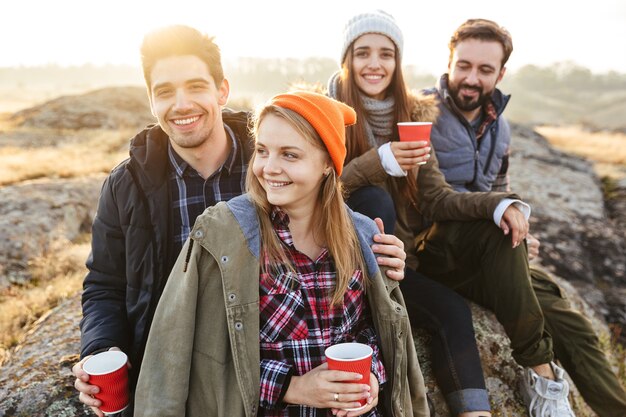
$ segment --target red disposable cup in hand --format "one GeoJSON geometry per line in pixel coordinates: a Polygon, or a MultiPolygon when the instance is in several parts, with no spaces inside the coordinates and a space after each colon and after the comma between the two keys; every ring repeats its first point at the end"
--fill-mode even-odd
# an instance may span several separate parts
{"type": "Polygon", "coordinates": [[[409,141],[426,141],[430,142],[430,135],[432,127],[432,122],[397,122],[400,141],[406,142],[409,141]]]}
{"type": "Polygon", "coordinates": [[[89,384],[98,386],[100,390],[94,397],[100,400],[103,404],[98,408],[106,414],[112,414],[117,413],[123,410],[128,406],[129,402],[128,372],[127,363],[127,355],[120,351],[106,351],[95,355],[88,359],[83,365],[83,369],[89,376],[89,384]]]}
{"type": "MultiPolygon", "coordinates": [[[[356,381],[345,381],[348,383],[356,383],[370,385],[370,374],[373,350],[370,346],[359,343],[342,343],[331,346],[325,350],[325,354],[329,369],[358,373],[362,376],[360,380],[356,381]]],[[[361,410],[367,403],[366,399],[360,400],[361,406],[354,409],[345,409],[349,411],[361,410]]]]}
{"type": "MultiPolygon", "coordinates": [[[[430,137],[432,126],[432,122],[397,122],[400,141],[405,142],[422,141],[426,141],[430,143],[430,137]]],[[[425,160],[424,162],[419,162],[418,165],[422,165],[426,164],[425,160]]]]}

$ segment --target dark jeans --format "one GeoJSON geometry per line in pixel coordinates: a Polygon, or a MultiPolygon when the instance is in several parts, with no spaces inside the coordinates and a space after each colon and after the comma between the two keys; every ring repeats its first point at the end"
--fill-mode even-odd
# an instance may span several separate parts
{"type": "Polygon", "coordinates": [[[415,327],[423,328],[432,334],[431,351],[434,375],[440,389],[445,396],[452,415],[470,411],[488,411],[490,408],[473,327],[471,311],[465,299],[452,290],[407,267],[404,280],[400,284],[411,323],[415,327]]]}
{"type": "MultiPolygon", "coordinates": [[[[453,291],[417,272],[407,268],[405,272],[405,278],[400,284],[411,322],[414,327],[424,328],[432,334],[431,351],[434,375],[441,390],[445,396],[452,415],[473,411],[489,411],[490,407],[473,328],[471,312],[465,300],[453,291]]],[[[393,233],[396,215],[393,202],[389,194],[381,188],[368,186],[354,192],[346,202],[352,209],[373,218],[379,217],[383,220],[386,233],[393,233]]]]}

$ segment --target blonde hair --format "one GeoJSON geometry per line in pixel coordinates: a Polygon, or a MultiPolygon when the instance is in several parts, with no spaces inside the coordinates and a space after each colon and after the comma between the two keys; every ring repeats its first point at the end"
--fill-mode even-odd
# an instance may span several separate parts
{"type": "MultiPolygon", "coordinates": [[[[316,241],[325,243],[327,249],[334,262],[336,270],[336,282],[331,298],[332,305],[340,305],[352,276],[357,268],[362,271],[364,284],[367,280],[367,272],[354,226],[344,202],[341,183],[334,168],[330,170],[330,174],[323,178],[318,197],[314,215],[318,221],[314,226],[313,234],[316,241]]],[[[284,263],[290,271],[295,272],[295,268],[288,259],[279,239],[273,228],[270,218],[272,207],[267,198],[265,191],[251,169],[256,157],[256,151],[252,156],[246,178],[246,188],[259,214],[261,237],[261,256],[268,256],[270,266],[284,263]]],[[[318,148],[327,150],[318,134],[304,118],[294,111],[273,105],[267,105],[257,112],[252,129],[256,139],[259,127],[264,118],[270,114],[280,117],[288,123],[306,140],[318,148]]],[[[267,272],[265,263],[261,262],[262,268],[261,273],[271,275],[272,270],[267,272]]]]}

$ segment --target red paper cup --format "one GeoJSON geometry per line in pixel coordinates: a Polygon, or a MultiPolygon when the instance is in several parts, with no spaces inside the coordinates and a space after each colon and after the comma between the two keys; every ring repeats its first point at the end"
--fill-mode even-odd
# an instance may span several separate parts
{"type": "MultiPolygon", "coordinates": [[[[397,122],[400,141],[406,142],[417,141],[425,141],[430,142],[430,137],[432,126],[432,122],[397,122]]],[[[422,165],[426,164],[426,162],[419,162],[418,165],[422,165]]]]}
{"type": "MultiPolygon", "coordinates": [[[[325,354],[329,369],[358,373],[363,377],[359,380],[346,382],[349,383],[357,383],[370,385],[370,374],[372,357],[373,351],[371,347],[367,345],[359,343],[341,343],[331,346],[325,350],[325,354]]],[[[367,403],[366,399],[360,400],[361,406],[354,409],[345,409],[349,411],[356,411],[362,409],[367,403]]]]}
{"type": "Polygon", "coordinates": [[[430,142],[430,135],[432,127],[432,122],[397,122],[398,128],[400,141],[426,141],[430,142]]]}
{"type": "Polygon", "coordinates": [[[127,363],[127,355],[120,351],[107,351],[95,355],[88,359],[83,365],[83,370],[90,375],[89,384],[100,387],[100,392],[93,395],[103,403],[99,408],[106,414],[112,414],[120,412],[128,406],[129,402],[128,372],[127,363]]]}

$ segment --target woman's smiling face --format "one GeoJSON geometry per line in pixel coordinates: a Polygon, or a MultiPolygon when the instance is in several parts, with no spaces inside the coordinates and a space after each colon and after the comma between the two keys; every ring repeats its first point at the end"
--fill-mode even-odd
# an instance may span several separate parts
{"type": "Polygon", "coordinates": [[[370,33],[361,36],[352,44],[352,73],[356,83],[361,92],[371,98],[378,99],[384,99],[388,88],[392,81],[396,65],[396,49],[393,41],[384,35],[374,33],[370,33]]]}

